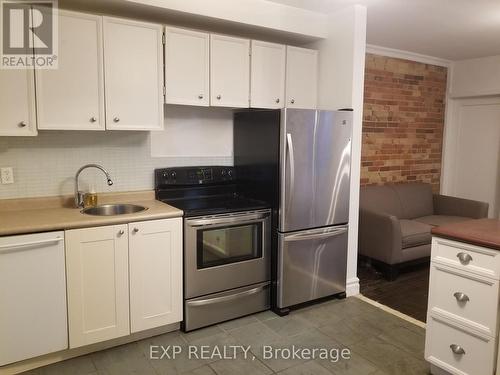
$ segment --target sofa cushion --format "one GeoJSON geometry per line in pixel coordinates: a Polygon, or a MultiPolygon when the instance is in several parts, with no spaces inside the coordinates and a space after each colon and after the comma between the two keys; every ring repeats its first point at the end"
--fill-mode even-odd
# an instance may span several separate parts
{"type": "Polygon", "coordinates": [[[455,223],[464,221],[471,220],[471,218],[458,216],[436,215],[432,215],[428,216],[420,217],[413,220],[433,226],[439,226],[441,225],[455,223]]]}
{"type": "Polygon", "coordinates": [[[400,220],[402,244],[402,248],[405,249],[407,248],[431,243],[431,230],[432,226],[427,224],[422,223],[414,220],[409,220],[404,219],[400,220]]]}
{"type": "Polygon", "coordinates": [[[399,184],[391,185],[395,191],[401,203],[402,211],[402,215],[398,217],[401,219],[412,219],[425,216],[433,215],[434,212],[433,207],[433,196],[431,184],[421,183],[409,183],[407,184],[399,184]]]}
{"type": "Polygon", "coordinates": [[[391,186],[386,185],[384,186],[369,186],[361,187],[360,194],[360,208],[361,208],[376,212],[381,212],[398,217],[399,218],[402,214],[402,210],[401,203],[397,195],[391,186]]]}

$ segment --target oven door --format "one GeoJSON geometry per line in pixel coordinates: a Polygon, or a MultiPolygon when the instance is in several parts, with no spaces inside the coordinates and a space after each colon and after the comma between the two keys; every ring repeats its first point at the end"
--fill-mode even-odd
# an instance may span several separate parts
{"type": "Polygon", "coordinates": [[[185,220],[185,292],[186,298],[191,298],[262,282],[270,280],[270,246],[271,242],[270,221],[270,209],[249,212],[217,215],[203,217],[189,218],[185,220]]]}

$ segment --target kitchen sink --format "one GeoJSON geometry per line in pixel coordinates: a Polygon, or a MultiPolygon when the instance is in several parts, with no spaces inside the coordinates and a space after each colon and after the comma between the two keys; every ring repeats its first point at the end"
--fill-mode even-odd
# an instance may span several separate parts
{"type": "Polygon", "coordinates": [[[131,204],[106,204],[104,205],[100,205],[83,209],[80,213],[84,214],[98,216],[111,216],[127,214],[135,213],[147,210],[147,207],[131,204]]]}

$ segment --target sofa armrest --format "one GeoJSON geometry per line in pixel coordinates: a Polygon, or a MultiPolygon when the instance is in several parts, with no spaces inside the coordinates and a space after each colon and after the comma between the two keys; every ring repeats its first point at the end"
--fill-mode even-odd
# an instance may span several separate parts
{"type": "Polygon", "coordinates": [[[358,235],[359,243],[359,254],[373,258],[388,264],[394,264],[399,262],[402,246],[401,229],[399,219],[395,216],[384,213],[372,211],[361,208],[360,213],[359,231],[358,235]]]}
{"type": "Polygon", "coordinates": [[[437,215],[459,216],[477,219],[484,218],[488,216],[489,203],[478,201],[454,197],[436,194],[433,196],[434,214],[437,215]]]}

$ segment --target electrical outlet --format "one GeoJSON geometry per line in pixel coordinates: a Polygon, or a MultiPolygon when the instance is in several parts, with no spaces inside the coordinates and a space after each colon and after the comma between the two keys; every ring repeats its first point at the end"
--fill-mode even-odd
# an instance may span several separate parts
{"type": "Polygon", "coordinates": [[[0,168],[0,175],[1,183],[4,184],[12,184],[14,183],[14,179],[13,168],[11,167],[3,167],[5,168],[0,168]]]}

